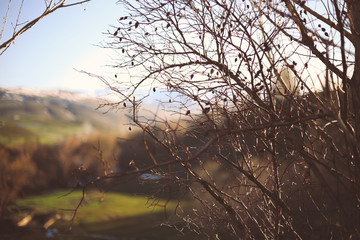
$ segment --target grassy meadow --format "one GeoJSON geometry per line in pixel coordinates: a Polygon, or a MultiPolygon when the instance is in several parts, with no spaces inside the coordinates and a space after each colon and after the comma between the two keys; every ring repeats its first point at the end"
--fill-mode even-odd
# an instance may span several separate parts
{"type": "Polygon", "coordinates": [[[0,143],[5,145],[14,146],[18,144],[22,144],[31,142],[43,144],[49,144],[51,145],[56,144],[60,141],[64,140],[65,138],[74,134],[75,133],[80,133],[84,132],[84,124],[80,122],[65,122],[60,120],[48,121],[37,121],[25,119],[21,121],[10,120],[6,121],[6,125],[0,128],[0,143]]]}
{"type": "MultiPolygon", "coordinates": [[[[78,211],[74,222],[75,226],[82,226],[117,219],[164,213],[164,207],[162,207],[166,201],[161,199],[151,200],[143,196],[132,195],[113,192],[103,193],[96,190],[90,190],[85,192],[85,198],[78,211]]],[[[70,190],[59,190],[54,192],[46,194],[23,198],[16,201],[14,207],[21,209],[31,209],[31,213],[43,213],[55,211],[64,215],[63,219],[68,220],[73,216],[73,211],[78,204],[82,196],[82,190],[76,190],[72,192],[70,190]]],[[[177,203],[176,201],[170,201],[167,206],[167,212],[173,212],[177,203]]]]}
{"type": "Polygon", "coordinates": [[[101,193],[97,190],[93,190],[86,192],[84,201],[77,213],[70,232],[68,230],[71,225],[71,220],[73,212],[80,200],[82,195],[82,191],[78,190],[69,193],[69,190],[60,190],[50,193],[18,199],[12,207],[13,216],[17,222],[28,215],[37,215],[56,212],[60,214],[61,219],[54,223],[51,227],[59,230],[59,234],[55,236],[62,240],[65,235],[67,240],[77,235],[76,239],[88,238],[94,235],[106,238],[124,236],[136,238],[157,239],[183,239],[185,238],[173,229],[168,227],[160,227],[160,224],[169,220],[174,219],[174,212],[178,202],[176,201],[169,201],[166,208],[167,214],[165,214],[165,208],[159,205],[164,205],[166,201],[165,199],[150,200],[146,197],[112,192],[106,193],[101,193]]]}

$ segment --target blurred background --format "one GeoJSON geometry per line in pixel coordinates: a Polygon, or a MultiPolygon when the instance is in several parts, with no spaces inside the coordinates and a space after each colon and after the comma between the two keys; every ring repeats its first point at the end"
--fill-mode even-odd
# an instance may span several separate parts
{"type": "MultiPolygon", "coordinates": [[[[74,212],[83,196],[81,188],[86,182],[110,172],[132,170],[128,163],[135,160],[138,162],[145,159],[147,154],[143,151],[139,151],[142,137],[129,127],[128,112],[107,112],[97,108],[104,98],[110,99],[106,88],[100,80],[79,72],[84,71],[103,76],[114,76],[116,71],[110,66],[116,55],[113,51],[101,47],[106,33],[123,13],[123,9],[113,0],[100,1],[95,0],[81,4],[61,9],[47,16],[18,38],[0,56],[0,235],[1,239],[183,239],[175,230],[165,227],[160,228],[160,223],[170,220],[177,202],[171,200],[167,205],[167,215],[164,207],[155,207],[156,203],[165,202],[166,193],[164,199],[148,199],[154,189],[136,177],[102,182],[88,190],[79,210],[73,220],[74,212]],[[126,137],[132,141],[123,141],[126,137]]],[[[43,0],[23,1],[0,1],[0,15],[3,21],[3,27],[0,45],[11,38],[14,32],[43,13],[48,2],[43,0]]],[[[67,4],[75,3],[68,0],[67,4]]]]}

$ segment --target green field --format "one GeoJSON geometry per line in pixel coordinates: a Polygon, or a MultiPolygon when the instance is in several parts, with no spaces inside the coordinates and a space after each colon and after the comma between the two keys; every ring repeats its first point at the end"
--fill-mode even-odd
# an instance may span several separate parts
{"type": "Polygon", "coordinates": [[[19,96],[15,94],[14,96],[23,100],[12,100],[0,99],[0,144],[8,145],[13,145],[26,143],[57,144],[69,136],[80,136],[92,133],[103,133],[116,132],[120,129],[118,123],[122,122],[122,115],[112,113],[104,114],[100,110],[96,110],[97,104],[97,99],[90,99],[84,102],[78,101],[70,101],[56,97],[19,96]]]}
{"type": "MultiPolygon", "coordinates": [[[[165,209],[159,205],[164,205],[165,200],[149,200],[145,197],[141,196],[134,196],[118,193],[101,193],[98,191],[95,190],[86,192],[84,200],[76,216],[75,225],[83,225],[96,223],[115,219],[133,217],[150,214],[163,213],[165,209]],[[155,202],[158,206],[151,204],[155,202]]],[[[82,191],[77,190],[69,194],[69,191],[58,191],[48,194],[20,199],[16,202],[16,206],[22,208],[30,208],[37,213],[55,211],[64,214],[68,220],[74,212],[72,210],[76,208],[82,196],[82,191]]],[[[169,202],[167,208],[170,211],[174,210],[177,202],[169,202]]]]}
{"type": "Polygon", "coordinates": [[[167,214],[165,214],[165,208],[158,205],[163,205],[167,200],[150,200],[146,197],[116,193],[109,193],[103,194],[95,190],[86,193],[84,202],[79,209],[76,215],[72,230],[69,233],[70,221],[73,215],[73,211],[81,199],[82,192],[77,190],[68,195],[69,192],[63,190],[47,194],[19,199],[13,207],[13,209],[22,210],[13,216],[17,221],[29,214],[42,214],[56,211],[62,215],[62,219],[57,221],[52,227],[59,229],[60,233],[57,239],[91,239],[92,234],[99,236],[111,236],[115,237],[122,236],[137,238],[156,239],[189,239],[190,235],[182,236],[172,228],[159,226],[161,223],[169,220],[174,221],[174,210],[178,203],[177,201],[169,201],[166,208],[167,214]],[[158,206],[154,205],[156,202],[158,206]]]}
{"type": "Polygon", "coordinates": [[[65,122],[60,120],[58,121],[40,121],[24,120],[20,121],[8,120],[4,126],[0,127],[0,143],[7,145],[15,145],[21,143],[25,143],[34,142],[44,144],[55,144],[69,136],[75,133],[79,133],[83,132],[83,124],[79,122],[65,122]]]}

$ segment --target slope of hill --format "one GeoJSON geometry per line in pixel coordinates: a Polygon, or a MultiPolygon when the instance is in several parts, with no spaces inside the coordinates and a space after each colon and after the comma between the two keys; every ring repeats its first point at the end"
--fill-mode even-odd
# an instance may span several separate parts
{"type": "Polygon", "coordinates": [[[109,113],[105,114],[100,110],[96,110],[98,103],[98,99],[69,91],[59,90],[44,90],[44,91],[24,89],[12,89],[0,88],[0,143],[9,144],[27,141],[36,141],[52,144],[62,140],[69,135],[81,135],[93,133],[116,133],[120,134],[126,119],[122,113],[109,113]]]}

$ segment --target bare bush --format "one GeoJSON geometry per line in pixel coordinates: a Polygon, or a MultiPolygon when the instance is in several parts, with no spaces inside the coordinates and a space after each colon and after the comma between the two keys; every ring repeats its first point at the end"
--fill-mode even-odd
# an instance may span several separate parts
{"type": "Polygon", "coordinates": [[[0,207],[0,218],[4,217],[7,211],[8,204],[15,200],[24,188],[32,185],[31,180],[35,177],[36,171],[35,164],[31,160],[31,156],[25,149],[19,150],[12,149],[2,146],[0,146],[0,207]]]}
{"type": "Polygon", "coordinates": [[[141,167],[99,177],[97,181],[152,171],[169,181],[163,188],[176,184],[183,186],[196,202],[191,213],[179,214],[189,228],[196,232],[203,233],[214,239],[351,239],[360,238],[359,200],[360,152],[360,34],[359,1],[335,0],[311,1],[281,0],[268,1],[240,0],[219,1],[215,0],[184,0],[170,1],[156,0],[132,1],[122,0],[118,2],[128,9],[130,15],[121,17],[113,31],[109,31],[110,43],[105,46],[119,51],[119,61],[114,65],[120,73],[112,79],[99,78],[121,98],[120,102],[104,104],[109,107],[130,109],[134,125],[144,133],[143,146],[148,155],[147,159],[132,164],[141,167]],[[157,91],[165,91],[168,95],[160,100],[172,117],[155,114],[153,119],[141,115],[140,108],[145,99],[157,91]],[[157,157],[148,147],[148,137],[152,138],[157,150],[167,153],[166,157],[157,157]],[[116,78],[126,71],[131,73],[131,81],[116,82],[116,78]]]}

